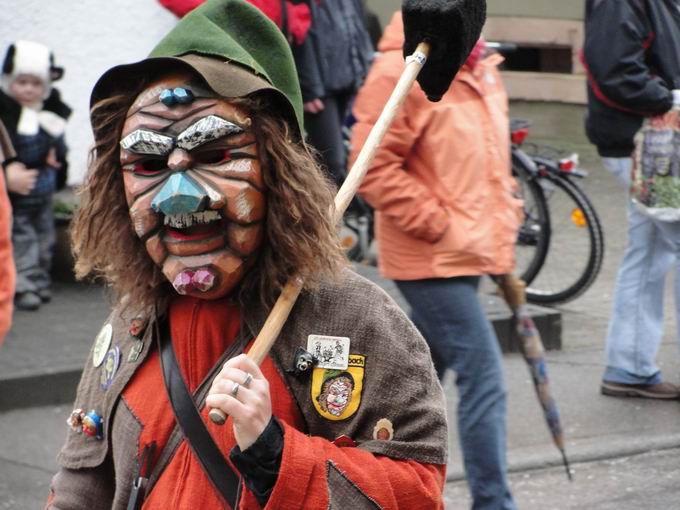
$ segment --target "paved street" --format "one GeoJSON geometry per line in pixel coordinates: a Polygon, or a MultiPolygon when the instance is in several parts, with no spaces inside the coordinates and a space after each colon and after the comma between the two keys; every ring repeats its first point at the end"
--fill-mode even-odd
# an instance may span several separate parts
{"type": "MultiPolygon", "coordinates": [[[[568,482],[563,470],[558,468],[510,474],[510,480],[514,497],[520,510],[608,510],[673,509],[678,508],[678,486],[680,482],[680,470],[678,466],[679,449],[670,449],[644,454],[573,465],[575,479],[573,483],[568,482]]],[[[464,482],[448,483],[445,492],[446,508],[450,510],[462,510],[471,507],[464,482]]]]}
{"type": "MultiPolygon", "coordinates": [[[[568,483],[562,467],[516,472],[509,477],[520,510],[638,510],[645,507],[651,510],[676,508],[680,483],[679,448],[670,448],[633,456],[627,456],[573,465],[574,483],[568,483]]],[[[64,417],[70,409],[66,404],[6,412],[0,415],[0,510],[21,510],[42,508],[51,477],[56,468],[54,455],[64,438],[64,417]]],[[[470,507],[465,482],[448,482],[445,493],[447,510],[463,510],[470,507]]]]}
{"type": "MultiPolygon", "coordinates": [[[[615,275],[625,242],[625,205],[622,192],[602,167],[581,134],[581,112],[577,108],[552,105],[548,111],[535,105],[517,104],[513,109],[515,115],[534,119],[533,133],[545,140],[563,139],[565,147],[581,152],[583,166],[593,171],[584,184],[605,226],[606,254],[601,275],[586,295],[562,307],[563,350],[548,353],[549,370],[553,391],[561,409],[575,482],[567,482],[560,458],[547,432],[524,361],[516,354],[504,356],[508,393],[508,458],[513,490],[521,510],[562,510],[571,509],[624,510],[677,508],[680,494],[680,403],[606,398],[598,393],[604,361],[604,343],[615,275]]],[[[54,301],[38,313],[16,313],[14,329],[0,352],[0,383],[11,378],[18,384],[39,384],[41,373],[63,373],[63,392],[58,383],[46,386],[28,402],[18,385],[0,398],[0,446],[0,509],[41,508],[51,475],[56,468],[54,458],[66,431],[65,419],[72,406],[63,402],[94,337],[107,314],[108,302],[101,287],[63,284],[57,285],[54,301]]],[[[446,487],[447,509],[460,510],[469,508],[455,426],[451,426],[450,480],[446,487]]],[[[668,292],[665,334],[659,360],[667,381],[680,382],[680,366],[671,296],[668,292]]],[[[444,381],[451,423],[455,425],[456,390],[451,376],[444,381]]],[[[358,271],[382,284],[374,269],[361,267],[358,271]]]]}

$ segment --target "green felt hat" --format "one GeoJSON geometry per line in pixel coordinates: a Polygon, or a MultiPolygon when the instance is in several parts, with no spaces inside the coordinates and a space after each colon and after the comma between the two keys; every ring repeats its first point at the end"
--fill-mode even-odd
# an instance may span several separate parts
{"type": "Polygon", "coordinates": [[[166,70],[188,68],[199,74],[216,93],[225,98],[245,97],[256,92],[268,92],[274,97],[277,108],[291,120],[291,124],[303,132],[303,119],[302,98],[294,62],[288,43],[278,27],[259,10],[244,0],[208,0],[185,17],[166,35],[152,51],[148,58],[136,63],[114,67],[105,73],[97,82],[92,93],[91,104],[132,87],[142,76],[159,74],[166,70]]]}

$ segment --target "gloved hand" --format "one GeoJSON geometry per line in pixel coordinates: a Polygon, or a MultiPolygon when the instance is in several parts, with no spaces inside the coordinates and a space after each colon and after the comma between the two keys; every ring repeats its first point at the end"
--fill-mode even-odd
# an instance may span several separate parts
{"type": "Polygon", "coordinates": [[[486,18],[486,0],[403,0],[402,8],[405,32],[404,56],[408,56],[413,53],[420,42],[427,41],[432,45],[428,60],[417,79],[430,101],[439,101],[450,86],[453,79],[479,38],[486,18]]]}

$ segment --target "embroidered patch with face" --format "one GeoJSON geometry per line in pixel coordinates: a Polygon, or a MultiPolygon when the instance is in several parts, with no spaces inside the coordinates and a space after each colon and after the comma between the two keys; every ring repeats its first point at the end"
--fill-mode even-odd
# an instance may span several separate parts
{"type": "Polygon", "coordinates": [[[319,414],[325,418],[334,421],[344,420],[355,414],[359,407],[362,393],[365,362],[365,355],[349,354],[347,370],[338,370],[315,367],[313,371],[311,388],[313,405],[319,414]]]}

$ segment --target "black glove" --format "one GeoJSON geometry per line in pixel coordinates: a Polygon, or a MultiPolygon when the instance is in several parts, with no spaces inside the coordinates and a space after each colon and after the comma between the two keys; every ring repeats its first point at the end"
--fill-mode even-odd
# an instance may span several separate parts
{"type": "Polygon", "coordinates": [[[281,463],[284,443],[284,432],[277,419],[272,416],[269,423],[262,433],[252,445],[244,451],[241,451],[238,445],[234,446],[230,453],[230,458],[243,477],[245,484],[253,493],[262,508],[266,506],[272,491],[277,481],[281,463]]]}
{"type": "Polygon", "coordinates": [[[420,73],[417,79],[430,101],[438,101],[448,89],[456,74],[467,58],[480,36],[486,17],[486,0],[403,0],[402,8],[405,31],[404,55],[407,56],[413,53],[420,42],[427,41],[432,47],[426,64],[420,73]]]}

